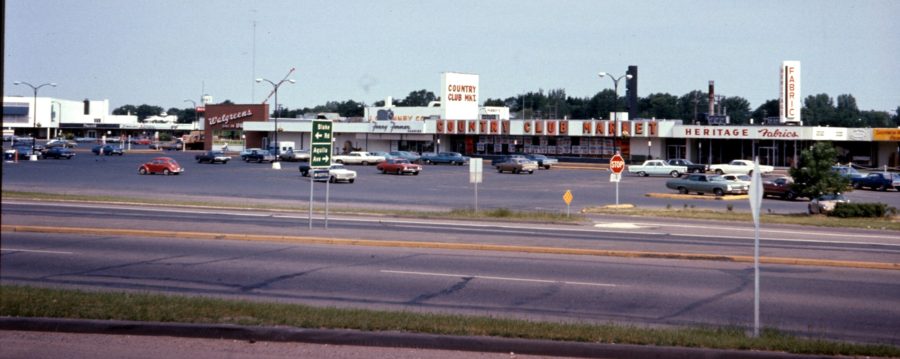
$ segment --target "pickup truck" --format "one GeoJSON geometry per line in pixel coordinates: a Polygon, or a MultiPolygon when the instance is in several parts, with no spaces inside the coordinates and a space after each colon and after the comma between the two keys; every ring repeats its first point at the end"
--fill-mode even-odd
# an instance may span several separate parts
{"type": "Polygon", "coordinates": [[[863,177],[853,178],[851,180],[851,184],[855,189],[867,188],[885,191],[891,188],[893,188],[900,191],[900,174],[881,172],[872,172],[863,177]]]}
{"type": "MultiPolygon", "coordinates": [[[[714,164],[709,166],[709,171],[715,172],[716,174],[733,173],[746,174],[751,175],[754,167],[753,161],[747,160],[734,160],[727,164],[714,164]]],[[[774,172],[774,166],[760,165],[759,167],[761,172],[760,175],[765,175],[774,172]]]]}
{"type": "Polygon", "coordinates": [[[383,156],[376,156],[364,151],[355,151],[345,155],[337,155],[333,156],[333,162],[340,164],[360,164],[362,165],[375,164],[386,161],[383,156]]]}
{"type": "Polygon", "coordinates": [[[310,159],[310,155],[309,150],[296,150],[290,149],[281,153],[279,156],[281,160],[286,161],[292,162],[301,161],[307,161],[310,159]]]}
{"type": "Polygon", "coordinates": [[[666,164],[678,166],[686,166],[689,173],[705,173],[708,169],[708,165],[700,164],[695,164],[689,160],[685,159],[676,158],[674,159],[669,159],[664,162],[668,163],[666,164]]]}
{"type": "Polygon", "coordinates": [[[680,166],[670,165],[661,160],[648,160],[640,165],[632,165],[628,166],[628,173],[635,174],[645,177],[651,175],[667,175],[676,178],[681,176],[682,174],[687,173],[688,169],[686,166],[680,166]]]}
{"type": "Polygon", "coordinates": [[[266,150],[256,149],[258,150],[252,150],[244,156],[244,161],[249,162],[256,162],[260,163],[265,162],[272,162],[276,161],[277,157],[266,150]]]}
{"type": "Polygon", "coordinates": [[[698,194],[711,193],[715,194],[715,196],[720,197],[726,194],[746,194],[749,190],[749,185],[732,182],[726,180],[720,176],[716,175],[698,174],[690,174],[685,178],[673,179],[666,182],[666,188],[675,189],[681,194],[687,194],[691,192],[697,192],[698,194]]]}
{"type": "Polygon", "coordinates": [[[422,161],[427,164],[434,164],[445,163],[453,165],[457,165],[461,166],[469,161],[469,158],[464,156],[457,152],[441,152],[436,154],[432,154],[422,155],[421,158],[422,161]]]}

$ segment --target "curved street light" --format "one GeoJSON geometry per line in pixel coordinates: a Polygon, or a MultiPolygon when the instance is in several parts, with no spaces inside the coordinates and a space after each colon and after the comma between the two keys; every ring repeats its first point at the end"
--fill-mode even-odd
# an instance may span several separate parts
{"type": "Polygon", "coordinates": [[[292,84],[297,82],[293,79],[288,79],[286,78],[276,83],[270,80],[263,78],[257,78],[256,81],[258,83],[265,81],[272,85],[274,89],[275,107],[275,117],[274,121],[275,129],[274,127],[275,156],[277,161],[279,155],[278,132],[278,113],[277,115],[278,107],[278,88],[286,82],[292,83],[292,84]]]}
{"type": "Polygon", "coordinates": [[[34,99],[33,105],[34,109],[33,114],[33,124],[34,136],[32,139],[32,150],[31,155],[35,157],[35,150],[37,135],[37,100],[37,94],[39,89],[45,86],[50,86],[55,87],[58,85],[55,83],[46,83],[36,86],[24,81],[16,81],[12,84],[17,85],[23,84],[32,88],[34,95],[33,99],[34,99]]]}
{"type": "Polygon", "coordinates": [[[615,95],[614,112],[615,129],[614,138],[614,151],[617,155],[619,151],[617,144],[619,130],[618,111],[618,85],[619,81],[623,78],[630,79],[634,77],[630,74],[626,74],[618,77],[616,77],[606,72],[601,72],[597,74],[601,78],[608,76],[614,83],[614,91],[615,95]]]}

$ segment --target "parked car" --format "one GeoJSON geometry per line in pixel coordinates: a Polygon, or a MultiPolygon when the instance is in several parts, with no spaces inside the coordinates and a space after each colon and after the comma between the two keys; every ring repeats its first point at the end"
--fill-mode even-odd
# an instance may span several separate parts
{"type": "Polygon", "coordinates": [[[386,160],[391,158],[395,158],[388,152],[380,151],[370,151],[369,153],[370,155],[384,157],[385,159],[386,160]]]}
{"type": "Polygon", "coordinates": [[[343,164],[358,164],[362,165],[375,164],[386,161],[383,156],[379,156],[373,155],[368,152],[364,151],[353,151],[348,154],[344,155],[336,155],[332,157],[333,162],[343,164]]]}
{"type": "Polygon", "coordinates": [[[152,141],[148,138],[132,138],[131,141],[132,144],[143,145],[150,145],[152,141]]]}
{"type": "Polygon", "coordinates": [[[554,158],[548,157],[542,154],[529,154],[525,156],[530,160],[537,162],[539,168],[543,168],[549,170],[554,165],[558,164],[558,159],[554,158]]]}
{"type": "Polygon", "coordinates": [[[68,148],[64,147],[52,147],[43,152],[42,157],[48,158],[61,159],[59,158],[72,159],[76,155],[75,152],[68,148]]]}
{"type": "Polygon", "coordinates": [[[676,158],[665,160],[666,164],[678,166],[686,166],[689,173],[705,173],[708,169],[708,165],[702,164],[695,164],[691,161],[686,159],[676,158]]]}
{"type": "Polygon", "coordinates": [[[750,176],[745,174],[724,174],[720,176],[728,181],[735,182],[741,184],[745,184],[749,186],[751,184],[751,180],[752,180],[750,176]]]}
{"type": "MultiPolygon", "coordinates": [[[[16,146],[11,149],[7,151],[10,160],[14,159],[17,155],[19,160],[28,159],[32,153],[32,148],[29,144],[29,146],[16,146]]],[[[37,151],[33,152],[39,157],[41,157],[41,153],[37,151]]]]}
{"type": "Polygon", "coordinates": [[[422,161],[427,164],[436,164],[445,163],[453,165],[457,165],[461,166],[469,161],[469,157],[463,156],[457,152],[442,152],[435,154],[430,154],[421,156],[422,161]]]}
{"type": "Polygon", "coordinates": [[[795,200],[798,196],[798,192],[793,187],[793,179],[789,177],[779,177],[772,180],[763,181],[763,196],[772,196],[779,197],[786,200],[795,200]]]}
{"type": "Polygon", "coordinates": [[[852,178],[851,181],[852,186],[857,189],[866,188],[877,190],[885,191],[891,188],[893,188],[900,191],[900,174],[885,172],[875,172],[865,175],[864,177],[852,178]]]}
{"type": "Polygon", "coordinates": [[[124,150],[119,146],[106,144],[108,145],[97,145],[92,148],[92,152],[96,155],[101,155],[101,154],[109,156],[113,155],[117,155],[121,156],[124,155],[124,150]]]}
{"type": "Polygon", "coordinates": [[[309,161],[310,157],[310,153],[308,149],[306,150],[298,150],[290,149],[281,153],[279,156],[280,159],[284,161],[294,162],[299,161],[309,161]]]}
{"type": "Polygon", "coordinates": [[[357,176],[356,171],[348,169],[342,164],[333,164],[327,169],[318,169],[310,171],[308,167],[305,174],[301,167],[301,174],[304,176],[309,176],[311,172],[314,181],[328,181],[332,183],[343,181],[350,183],[354,183],[357,176]]]}
{"type": "Polygon", "coordinates": [[[712,193],[719,197],[728,194],[746,194],[749,190],[749,186],[730,182],[718,175],[696,174],[691,174],[683,178],[673,179],[666,182],[666,188],[675,189],[682,194],[687,194],[691,192],[695,192],[699,194],[712,193]]]}
{"type": "MultiPolygon", "coordinates": [[[[709,166],[709,171],[715,172],[717,174],[731,173],[752,174],[754,166],[753,161],[747,160],[734,160],[726,164],[714,164],[709,166]]],[[[765,175],[774,172],[774,166],[760,165],[760,175],[765,175]]]]}
{"type": "Polygon", "coordinates": [[[660,175],[669,176],[675,178],[680,177],[682,174],[687,173],[688,169],[686,166],[671,165],[662,160],[648,160],[639,165],[628,165],[628,172],[639,176],[660,175]]]}
{"type": "Polygon", "coordinates": [[[161,173],[165,175],[173,174],[176,175],[183,173],[184,169],[177,161],[169,157],[157,157],[141,165],[138,171],[141,175],[161,173]]]}
{"type": "Polygon", "coordinates": [[[530,160],[526,158],[514,158],[510,160],[499,164],[496,167],[499,173],[506,171],[516,174],[520,173],[525,172],[532,174],[539,168],[537,162],[530,160]]]}
{"type": "Polygon", "coordinates": [[[75,140],[76,142],[81,143],[92,143],[97,142],[97,138],[93,137],[76,137],[75,140]]]}
{"type": "Polygon", "coordinates": [[[808,214],[825,214],[833,211],[838,203],[849,203],[850,201],[840,193],[836,193],[832,194],[826,194],[812,199],[808,205],[808,214]]]}
{"type": "Polygon", "coordinates": [[[246,161],[246,156],[254,151],[260,151],[263,149],[259,148],[244,148],[240,153],[240,158],[242,161],[246,161]]]}
{"type": "Polygon", "coordinates": [[[406,174],[409,173],[417,176],[422,170],[422,165],[414,164],[407,160],[402,158],[390,158],[383,162],[379,163],[375,168],[382,173],[406,174]]]}
{"type": "Polygon", "coordinates": [[[266,150],[260,150],[253,150],[249,153],[243,157],[245,162],[256,162],[260,163],[265,162],[273,162],[276,160],[276,156],[266,150]]]}
{"type": "Polygon", "coordinates": [[[854,179],[860,178],[866,175],[860,172],[850,165],[837,165],[831,167],[832,170],[838,173],[842,176],[847,178],[851,180],[851,184],[854,179]]]}
{"type": "Polygon", "coordinates": [[[524,155],[518,154],[512,154],[508,155],[503,155],[496,157],[493,158],[490,165],[496,168],[501,164],[504,163],[511,161],[515,159],[526,159],[528,158],[524,155]]]}
{"type": "Polygon", "coordinates": [[[195,155],[195,160],[199,163],[207,162],[213,164],[218,162],[223,164],[227,164],[227,162],[232,158],[221,151],[216,150],[212,151],[207,151],[203,153],[195,155]]]}
{"type": "Polygon", "coordinates": [[[412,163],[421,163],[421,155],[413,152],[407,151],[392,151],[387,153],[392,157],[405,159],[412,163]]]}
{"type": "Polygon", "coordinates": [[[55,140],[48,141],[45,145],[46,148],[62,147],[71,148],[77,147],[77,142],[64,139],[53,139],[55,140]]]}

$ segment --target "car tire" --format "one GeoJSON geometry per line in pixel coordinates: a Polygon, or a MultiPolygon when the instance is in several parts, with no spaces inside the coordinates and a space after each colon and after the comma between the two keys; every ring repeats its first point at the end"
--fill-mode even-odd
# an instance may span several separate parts
{"type": "Polygon", "coordinates": [[[336,160],[335,163],[339,164],[343,164],[344,163],[343,160],[336,160]]]}
{"type": "Polygon", "coordinates": [[[352,183],[351,184],[355,182],[355,179],[350,179],[349,178],[348,183],[352,183]]]}
{"type": "Polygon", "coordinates": [[[719,169],[716,169],[715,172],[716,174],[720,175],[724,174],[723,170],[719,169]]]}
{"type": "Polygon", "coordinates": [[[548,170],[551,169],[551,166],[549,165],[545,165],[544,168],[544,169],[548,170]]]}
{"type": "Polygon", "coordinates": [[[400,175],[402,174],[402,170],[401,169],[397,169],[395,173],[396,175],[400,175]]]}
{"type": "Polygon", "coordinates": [[[647,173],[643,171],[639,171],[637,174],[642,177],[647,177],[648,175],[647,173]]]}
{"type": "Polygon", "coordinates": [[[672,178],[677,178],[681,176],[681,174],[677,171],[673,171],[669,173],[672,178]]]}
{"type": "Polygon", "coordinates": [[[791,201],[795,200],[797,196],[793,191],[788,191],[785,195],[785,199],[791,201]]]}
{"type": "Polygon", "coordinates": [[[139,174],[142,175],[146,175],[147,173],[147,169],[143,167],[142,166],[139,170],[139,174]]]}
{"type": "Polygon", "coordinates": [[[167,176],[171,174],[171,173],[168,169],[164,169],[162,173],[167,176]]]}
{"type": "Polygon", "coordinates": [[[528,172],[529,174],[533,174],[535,172],[533,170],[529,170],[528,172]]]}
{"type": "Polygon", "coordinates": [[[336,182],[336,178],[333,176],[332,175],[329,179],[330,184],[331,183],[335,183],[336,182]]]}
{"type": "Polygon", "coordinates": [[[503,170],[502,169],[498,167],[498,169],[497,167],[498,173],[503,173],[503,170]]]}
{"type": "Polygon", "coordinates": [[[688,194],[689,192],[687,188],[683,187],[678,187],[678,192],[681,194],[688,194]]]}
{"type": "Polygon", "coordinates": [[[413,175],[418,176],[419,174],[418,170],[417,172],[414,172],[413,175]]]}
{"type": "Polygon", "coordinates": [[[520,172],[520,170],[519,169],[515,169],[511,172],[514,174],[519,174],[520,172]]]}
{"type": "Polygon", "coordinates": [[[853,183],[852,186],[855,189],[861,189],[861,187],[862,187],[860,182],[855,182],[857,183],[853,183]]]}
{"type": "Polygon", "coordinates": [[[720,188],[715,188],[713,191],[714,195],[717,197],[721,197],[724,195],[724,191],[720,188]]]}

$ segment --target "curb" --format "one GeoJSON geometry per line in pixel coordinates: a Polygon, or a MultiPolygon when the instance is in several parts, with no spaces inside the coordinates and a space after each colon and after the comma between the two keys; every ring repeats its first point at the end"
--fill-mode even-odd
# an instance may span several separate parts
{"type": "Polygon", "coordinates": [[[297,342],[315,344],[343,345],[461,351],[592,358],[612,358],[661,357],[690,359],[697,358],[733,358],[737,359],[776,358],[826,358],[826,356],[814,356],[772,352],[671,347],[643,345],[592,343],[471,336],[448,336],[428,334],[393,332],[370,332],[351,330],[323,329],[307,329],[288,327],[255,327],[224,324],[199,324],[75,319],[3,317],[0,321],[0,330],[36,331],[115,335],[168,336],[195,338],[280,342],[297,342]]]}
{"type": "MultiPolygon", "coordinates": [[[[323,245],[336,245],[382,247],[422,248],[457,250],[468,250],[546,254],[597,256],[610,257],[664,259],[720,261],[744,263],[754,263],[754,256],[697,254],[685,253],[582,249],[554,247],[524,246],[436,242],[426,242],[328,238],[324,237],[237,234],[219,233],[117,229],[7,225],[1,225],[0,231],[42,233],[58,233],[96,235],[115,235],[170,238],[183,238],[217,240],[271,241],[323,245]]],[[[762,264],[856,268],[879,270],[900,270],[900,263],[868,262],[760,256],[758,261],[762,264]]]]}

